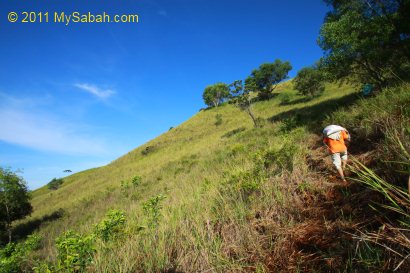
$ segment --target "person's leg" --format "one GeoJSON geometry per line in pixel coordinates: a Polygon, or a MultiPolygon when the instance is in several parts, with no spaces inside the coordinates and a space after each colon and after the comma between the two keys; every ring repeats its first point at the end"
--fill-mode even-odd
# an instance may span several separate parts
{"type": "Polygon", "coordinates": [[[340,153],[342,162],[342,170],[344,171],[346,167],[347,163],[347,151],[343,153],[340,153]]]}
{"type": "Polygon", "coordinates": [[[337,167],[337,170],[339,174],[341,179],[344,181],[346,181],[346,178],[345,180],[343,169],[341,167],[337,167]]]}
{"type": "Polygon", "coordinates": [[[342,167],[342,162],[341,158],[340,153],[335,153],[331,155],[332,161],[336,168],[339,174],[341,179],[344,181],[346,181],[344,175],[344,173],[342,167]]]}

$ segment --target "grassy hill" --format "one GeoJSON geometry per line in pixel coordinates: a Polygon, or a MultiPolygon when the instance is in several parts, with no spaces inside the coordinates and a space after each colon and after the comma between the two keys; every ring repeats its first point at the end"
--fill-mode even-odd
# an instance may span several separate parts
{"type": "MultiPolygon", "coordinates": [[[[82,234],[91,234],[110,209],[125,211],[126,224],[121,236],[109,242],[98,241],[91,263],[86,269],[91,272],[227,272],[250,271],[254,272],[324,270],[371,270],[380,266],[385,261],[378,247],[357,247],[346,239],[345,231],[353,231],[355,225],[366,217],[368,207],[359,202],[363,209],[356,213],[355,208],[347,208],[342,199],[364,188],[346,188],[339,186],[326,151],[320,144],[320,133],[325,124],[336,122],[346,126],[355,125],[357,137],[373,137],[371,125],[360,131],[360,123],[372,111],[347,110],[357,103],[364,103],[352,86],[328,84],[322,96],[307,100],[296,94],[291,81],[281,84],[272,100],[257,102],[252,106],[255,115],[263,120],[262,128],[254,128],[249,115],[230,104],[201,111],[185,122],[105,166],[77,173],[65,178],[62,186],[54,191],[44,187],[33,192],[34,212],[30,218],[16,224],[15,234],[22,237],[34,231],[43,236],[42,248],[34,253],[31,261],[39,259],[54,265],[57,255],[55,239],[69,229],[82,234]]],[[[408,92],[400,91],[398,102],[408,101],[408,92]]],[[[356,149],[358,155],[362,155],[367,151],[356,149]]]]}

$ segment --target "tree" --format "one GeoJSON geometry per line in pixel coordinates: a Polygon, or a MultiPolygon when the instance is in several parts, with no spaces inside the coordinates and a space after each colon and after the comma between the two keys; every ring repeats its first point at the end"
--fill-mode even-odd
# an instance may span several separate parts
{"type": "Polygon", "coordinates": [[[61,178],[53,178],[47,185],[50,190],[57,190],[63,183],[63,179],[61,178]]]}
{"type": "Polygon", "coordinates": [[[295,89],[299,91],[299,93],[303,95],[312,97],[316,95],[321,94],[324,90],[325,86],[324,85],[324,81],[323,76],[321,72],[318,68],[314,67],[306,67],[298,71],[297,75],[294,80],[294,85],[295,89]]]}
{"type": "Polygon", "coordinates": [[[258,127],[257,119],[255,117],[251,108],[252,100],[250,96],[250,90],[245,88],[244,88],[242,80],[237,80],[230,84],[229,87],[231,96],[232,100],[231,100],[237,107],[243,111],[245,111],[251,118],[253,122],[255,127],[258,127]]]}
{"type": "Polygon", "coordinates": [[[11,235],[12,237],[11,226],[12,222],[16,220],[21,219],[28,215],[32,213],[32,207],[29,201],[30,197],[25,181],[20,177],[11,171],[0,167],[0,226],[7,231],[8,235],[9,243],[11,242],[11,235]]]}
{"type": "Polygon", "coordinates": [[[410,72],[410,0],[326,0],[325,2],[333,8],[326,16],[325,21],[320,30],[319,44],[326,54],[320,63],[332,80],[346,80],[360,84],[371,83],[378,89],[394,84],[399,81],[409,78],[410,72]]]}
{"type": "Polygon", "coordinates": [[[205,104],[206,104],[211,107],[217,107],[227,99],[228,99],[230,94],[228,85],[224,83],[215,83],[217,84],[211,85],[206,87],[203,93],[203,97],[205,104]]]}
{"type": "Polygon", "coordinates": [[[251,74],[245,81],[245,88],[250,91],[258,93],[259,99],[267,99],[271,98],[272,92],[277,86],[277,84],[288,77],[288,73],[292,68],[291,64],[288,61],[284,62],[278,59],[271,63],[265,63],[259,66],[259,69],[253,70],[251,74]]]}

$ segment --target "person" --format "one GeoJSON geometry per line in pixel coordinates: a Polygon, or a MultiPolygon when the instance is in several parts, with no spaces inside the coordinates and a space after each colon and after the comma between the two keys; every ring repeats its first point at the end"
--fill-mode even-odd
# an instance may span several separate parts
{"type": "Polygon", "coordinates": [[[346,182],[344,172],[347,162],[347,149],[345,141],[350,141],[350,135],[346,129],[338,125],[328,125],[323,131],[324,138],[323,139],[323,143],[327,146],[329,151],[331,155],[332,161],[336,168],[343,182],[346,182]]]}

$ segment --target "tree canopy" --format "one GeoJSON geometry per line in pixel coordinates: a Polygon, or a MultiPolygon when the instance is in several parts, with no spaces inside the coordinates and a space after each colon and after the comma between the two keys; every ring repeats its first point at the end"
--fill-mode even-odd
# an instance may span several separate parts
{"type": "Polygon", "coordinates": [[[64,182],[62,178],[53,178],[47,185],[50,190],[57,190],[63,183],[64,182]]]}
{"type": "Polygon", "coordinates": [[[206,87],[203,93],[203,99],[205,103],[206,104],[211,107],[217,107],[227,99],[229,98],[230,94],[228,85],[224,83],[217,83],[206,87]]]}
{"type": "Polygon", "coordinates": [[[230,84],[229,87],[231,96],[232,100],[231,100],[237,107],[243,111],[245,111],[251,118],[253,122],[255,127],[258,127],[257,120],[255,117],[251,108],[252,103],[252,99],[250,96],[250,90],[245,87],[244,89],[243,81],[241,80],[237,80],[230,84]]]}
{"type": "Polygon", "coordinates": [[[370,83],[379,88],[410,78],[410,0],[326,0],[325,2],[333,8],[327,15],[320,31],[319,44],[326,53],[320,64],[326,69],[331,80],[347,80],[361,84],[370,83]]]}
{"type": "Polygon", "coordinates": [[[324,82],[324,78],[321,71],[315,67],[305,67],[298,71],[297,75],[294,80],[294,85],[295,89],[299,91],[299,93],[303,95],[312,97],[320,94],[323,92],[325,87],[324,82]]]}
{"type": "Polygon", "coordinates": [[[268,99],[271,97],[272,91],[276,88],[277,84],[288,77],[288,73],[292,68],[291,64],[287,61],[283,62],[277,58],[274,63],[265,63],[260,65],[258,69],[254,69],[249,77],[245,79],[245,89],[252,91],[257,93],[260,99],[268,99]]]}
{"type": "Polygon", "coordinates": [[[2,232],[6,231],[8,232],[9,242],[11,241],[11,223],[16,220],[21,219],[28,215],[32,212],[32,207],[30,203],[30,197],[25,181],[20,177],[16,174],[9,170],[0,167],[0,227],[2,230],[2,232]]]}

